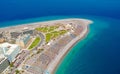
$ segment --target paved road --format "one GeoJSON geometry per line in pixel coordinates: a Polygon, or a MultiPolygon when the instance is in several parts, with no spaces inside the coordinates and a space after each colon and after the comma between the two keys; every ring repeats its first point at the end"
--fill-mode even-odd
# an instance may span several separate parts
{"type": "Polygon", "coordinates": [[[45,39],[44,35],[41,33],[39,33],[39,35],[41,39],[40,44],[39,42],[38,46],[41,46],[45,39]]]}
{"type": "MultiPolygon", "coordinates": [[[[32,50],[33,52],[36,48],[37,50],[37,47],[41,46],[43,43],[45,39],[44,35],[41,33],[38,34],[41,39],[41,40],[38,45],[34,48],[32,50]]],[[[16,69],[15,67],[19,67],[17,66],[15,66],[11,72],[10,74],[14,74],[16,69]]],[[[22,61],[17,59],[17,62],[19,62],[19,65],[24,61],[22,60],[22,61]]],[[[29,54],[27,51],[26,56],[29,54]]],[[[18,65],[18,63],[15,64],[18,65]]],[[[25,56],[24,59],[26,58],[25,56]]],[[[22,59],[24,58],[20,58],[22,59]]],[[[22,55],[21,54],[21,56],[22,56],[22,55]]]]}
{"type": "Polygon", "coordinates": [[[41,41],[39,43],[36,47],[32,49],[32,51],[37,49],[37,47],[40,47],[43,43],[45,39],[44,35],[43,34],[39,32],[38,34],[41,39],[41,41]]]}

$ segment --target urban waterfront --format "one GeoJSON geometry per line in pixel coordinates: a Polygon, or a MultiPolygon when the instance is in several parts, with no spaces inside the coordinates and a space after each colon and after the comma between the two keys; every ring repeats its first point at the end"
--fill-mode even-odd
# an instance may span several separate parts
{"type": "Polygon", "coordinates": [[[83,0],[85,1],[78,0],[72,1],[67,0],[55,1],[57,0],[47,1],[34,0],[28,1],[29,0],[23,1],[25,0],[17,1],[13,0],[9,1],[3,0],[5,1],[0,1],[0,28],[11,26],[19,25],[21,24],[35,22],[45,21],[52,20],[68,18],[83,18],[92,20],[94,23],[90,25],[90,31],[86,38],[85,38],[81,41],[78,42],[65,57],[60,64],[56,70],[55,74],[120,74],[120,70],[119,72],[120,66],[120,49],[119,45],[120,43],[120,1],[116,0],[101,0],[97,1],[93,0],[83,0]]]}

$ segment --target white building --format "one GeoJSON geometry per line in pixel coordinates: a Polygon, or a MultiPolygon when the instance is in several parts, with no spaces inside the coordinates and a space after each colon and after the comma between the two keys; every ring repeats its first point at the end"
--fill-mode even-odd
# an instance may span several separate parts
{"type": "Polygon", "coordinates": [[[8,58],[9,62],[13,62],[15,59],[15,58],[20,51],[20,47],[19,46],[15,44],[3,43],[4,44],[0,44],[0,51],[4,56],[8,58]]]}

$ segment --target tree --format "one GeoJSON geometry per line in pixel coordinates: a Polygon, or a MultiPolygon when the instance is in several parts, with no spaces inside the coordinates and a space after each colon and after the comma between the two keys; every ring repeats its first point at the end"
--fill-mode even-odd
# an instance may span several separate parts
{"type": "Polygon", "coordinates": [[[12,61],[10,64],[10,67],[14,67],[14,65],[12,61]]]}
{"type": "Polygon", "coordinates": [[[14,71],[17,73],[15,74],[20,74],[20,71],[18,70],[14,71]]]}

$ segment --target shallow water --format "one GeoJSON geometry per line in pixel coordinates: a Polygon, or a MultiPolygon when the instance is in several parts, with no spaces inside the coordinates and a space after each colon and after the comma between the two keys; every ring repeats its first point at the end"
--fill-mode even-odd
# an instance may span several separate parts
{"type": "Polygon", "coordinates": [[[120,74],[120,52],[119,48],[120,49],[119,45],[120,45],[120,20],[120,0],[0,0],[0,28],[5,27],[17,25],[25,23],[29,23],[33,22],[44,21],[59,19],[74,17],[81,18],[87,18],[92,20],[95,22],[91,25],[90,26],[90,31],[87,37],[81,41],[76,44],[73,48],[68,54],[58,68],[56,72],[56,74],[120,74]],[[100,17],[95,17],[98,16],[100,17]],[[116,19],[111,19],[114,18],[116,19]]]}
{"type": "Polygon", "coordinates": [[[90,31],[87,37],[81,41],[76,44],[67,55],[59,66],[56,72],[54,73],[59,74],[120,74],[119,68],[120,70],[120,63],[119,65],[120,59],[120,48],[119,46],[120,42],[119,36],[120,38],[120,28],[119,30],[120,25],[120,21],[108,18],[101,17],[96,18],[95,16],[95,21],[93,17],[92,18],[94,21],[94,23],[90,25],[90,31]]]}
{"type": "Polygon", "coordinates": [[[53,16],[38,18],[25,20],[19,21],[17,21],[2,23],[6,25],[9,24],[9,26],[14,25],[26,23],[42,21],[51,20],[61,19],[70,18],[83,18],[92,20],[94,23],[90,25],[90,29],[89,33],[86,38],[85,38],[76,44],[69,52],[65,57],[61,63],[58,67],[55,73],[56,74],[120,74],[119,68],[120,70],[120,63],[119,65],[120,59],[120,46],[119,48],[120,40],[120,20],[118,19],[114,19],[105,17],[95,16],[85,15],[87,16],[76,15],[72,15],[74,16],[53,16]]]}

